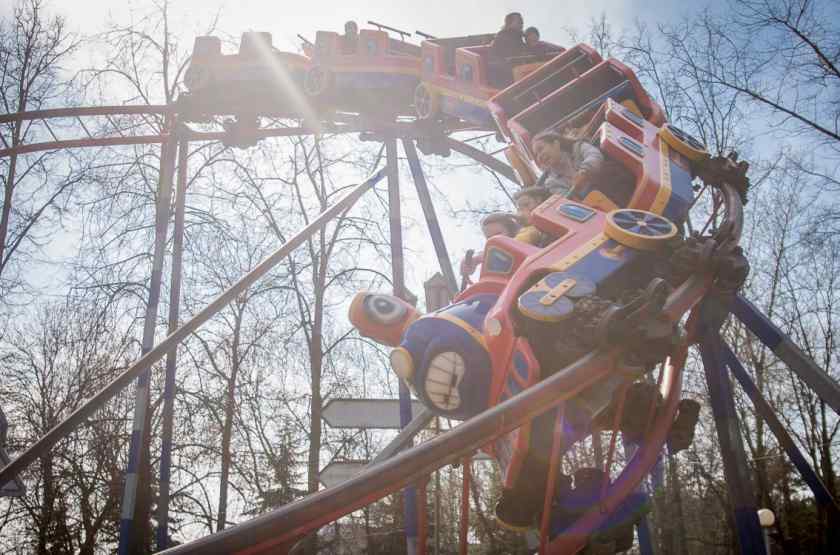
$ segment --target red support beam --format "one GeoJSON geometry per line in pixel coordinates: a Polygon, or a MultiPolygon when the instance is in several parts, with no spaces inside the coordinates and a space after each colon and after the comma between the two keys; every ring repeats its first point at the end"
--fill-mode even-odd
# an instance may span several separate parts
{"type": "Polygon", "coordinates": [[[168,135],[151,135],[147,136],[137,136],[89,138],[63,140],[38,143],[25,144],[10,148],[4,149],[0,149],[0,158],[15,155],[25,154],[34,152],[75,148],[83,148],[109,146],[114,146],[163,143],[168,140],[168,135]]]}
{"type": "Polygon", "coordinates": [[[563,440],[564,419],[565,411],[565,404],[561,404],[558,408],[554,426],[549,472],[544,499],[543,509],[540,526],[540,538],[539,555],[545,555],[550,528],[551,507],[555,494],[557,475],[560,471],[561,461],[561,448],[563,440]]]}
{"type": "Polygon", "coordinates": [[[174,106],[158,105],[124,105],[120,106],[75,107],[19,112],[4,114],[0,114],[0,124],[9,122],[42,119],[69,118],[92,116],[137,115],[166,115],[175,113],[174,106]]]}

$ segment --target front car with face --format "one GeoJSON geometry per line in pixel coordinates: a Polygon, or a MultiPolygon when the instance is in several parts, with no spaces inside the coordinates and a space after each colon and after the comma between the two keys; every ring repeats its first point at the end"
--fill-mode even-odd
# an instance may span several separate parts
{"type": "Polygon", "coordinates": [[[349,319],[362,336],[370,338],[379,343],[393,347],[399,345],[403,334],[410,324],[419,318],[420,314],[414,307],[405,301],[395,296],[366,292],[361,292],[356,294],[351,303],[349,311],[349,319]]]}
{"type": "Polygon", "coordinates": [[[485,316],[498,298],[494,295],[485,294],[475,296],[420,318],[408,326],[399,347],[392,351],[390,359],[393,371],[410,386],[420,400],[435,413],[452,418],[466,419],[489,408],[489,394],[492,377],[492,364],[482,334],[485,316]]]}
{"type": "Polygon", "coordinates": [[[438,414],[457,419],[466,419],[487,409],[492,378],[492,364],[482,334],[485,316],[498,297],[488,294],[478,295],[422,317],[414,307],[395,296],[361,292],[354,297],[349,312],[350,320],[363,336],[394,348],[390,357],[392,369],[427,407],[438,414]]]}

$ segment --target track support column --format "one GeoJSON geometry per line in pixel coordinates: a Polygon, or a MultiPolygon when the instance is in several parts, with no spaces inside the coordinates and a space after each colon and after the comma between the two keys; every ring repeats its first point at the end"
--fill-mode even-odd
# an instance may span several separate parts
{"type": "MultiPolygon", "coordinates": [[[[392,264],[392,280],[394,295],[405,300],[407,296],[404,278],[404,266],[400,201],[399,174],[396,139],[390,137],[385,140],[386,152],[386,168],[388,187],[390,239],[390,245],[392,264]]],[[[416,490],[415,486],[408,486],[403,490],[404,498],[404,512],[406,543],[408,555],[415,555],[417,547],[417,511],[416,490]]],[[[399,387],[400,425],[402,429],[412,421],[412,410],[410,392],[406,384],[400,381],[399,387]]]]}
{"type": "Polygon", "coordinates": [[[456,279],[449,256],[426,180],[412,139],[403,139],[402,142],[419,198],[442,273],[447,283],[451,298],[457,293],[458,289],[456,279]]]}
{"type": "Polygon", "coordinates": [[[732,387],[722,356],[722,340],[718,331],[728,313],[728,300],[712,292],[699,306],[699,320],[697,328],[701,355],[707,382],[724,465],[724,473],[728,488],[741,553],[745,555],[765,555],[765,549],[762,530],[759,523],[750,474],[739,428],[739,419],[735,408],[732,387]]]}
{"type": "MultiPolygon", "coordinates": [[[[151,372],[149,367],[138,376],[136,388],[134,414],[122,504],[118,553],[122,555],[146,553],[148,519],[150,504],[149,484],[151,472],[149,467],[150,419],[150,378],[151,372]]],[[[177,124],[173,117],[168,117],[164,128],[171,133],[161,148],[159,178],[156,203],[155,230],[152,265],[141,347],[141,356],[145,356],[154,347],[156,326],[162,280],[162,275],[170,212],[171,193],[177,143],[171,132],[177,124]]]]}
{"type": "MultiPolygon", "coordinates": [[[[157,518],[158,522],[156,541],[158,551],[168,548],[168,521],[170,494],[170,478],[176,368],[177,356],[177,346],[166,355],[166,363],[163,407],[162,412],[162,441],[160,463],[159,497],[157,518]]],[[[185,219],[185,207],[189,149],[189,140],[183,137],[179,129],[177,181],[176,186],[175,215],[173,235],[173,246],[168,323],[168,335],[178,329],[180,302],[185,219]]]]}
{"type": "Polygon", "coordinates": [[[796,466],[803,480],[809,487],[814,495],[817,504],[824,508],[828,517],[828,545],[837,545],[840,540],[840,508],[831,493],[808,462],[794,441],[737,358],[734,352],[728,346],[722,345],[723,359],[753,404],[757,413],[763,418],[792,463],[796,466]]]}
{"type": "Polygon", "coordinates": [[[794,342],[753,305],[741,295],[737,295],[733,303],[732,312],[775,354],[826,403],[840,416],[840,385],[836,382],[810,358],[802,352],[794,342]]]}

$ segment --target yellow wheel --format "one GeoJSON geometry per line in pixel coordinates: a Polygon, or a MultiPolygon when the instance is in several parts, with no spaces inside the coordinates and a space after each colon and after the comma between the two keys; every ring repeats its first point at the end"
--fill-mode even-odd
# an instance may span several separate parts
{"type": "Polygon", "coordinates": [[[656,250],[677,234],[677,226],[669,220],[659,215],[647,211],[632,209],[620,209],[610,212],[607,216],[606,226],[604,232],[606,236],[622,245],[640,250],[650,251],[656,250]]]}
{"type": "Polygon", "coordinates": [[[666,123],[660,128],[659,133],[660,139],[664,141],[669,146],[687,158],[692,162],[697,162],[708,158],[709,154],[705,146],[701,142],[672,124],[666,123]]]}
{"type": "Polygon", "coordinates": [[[440,113],[440,97],[438,93],[432,90],[426,85],[422,83],[416,87],[414,94],[414,106],[418,119],[423,120],[431,120],[437,118],[440,113]]]}

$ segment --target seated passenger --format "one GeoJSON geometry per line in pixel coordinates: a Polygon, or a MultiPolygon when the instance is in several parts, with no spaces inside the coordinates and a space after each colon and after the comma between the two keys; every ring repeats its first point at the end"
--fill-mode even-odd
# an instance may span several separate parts
{"type": "Polygon", "coordinates": [[[596,188],[618,207],[626,206],[630,199],[635,185],[635,178],[622,164],[606,158],[599,148],[586,141],[569,136],[550,131],[537,135],[531,144],[538,167],[547,173],[541,184],[555,194],[561,194],[568,197],[583,200],[592,188],[596,188]]]}
{"type": "Polygon", "coordinates": [[[349,21],[345,23],[345,32],[342,38],[342,53],[346,55],[356,54],[359,37],[358,30],[358,26],[355,21],[349,21]]]}
{"type": "MultiPolygon", "coordinates": [[[[483,218],[481,222],[481,228],[486,240],[498,235],[502,235],[513,238],[517,234],[521,227],[517,220],[517,217],[512,214],[504,212],[494,212],[483,218]]],[[[467,257],[462,261],[460,269],[462,277],[466,278],[472,275],[481,263],[484,257],[483,250],[476,253],[468,250],[467,257]]]]}
{"type": "Polygon", "coordinates": [[[514,199],[517,209],[517,218],[523,227],[516,235],[514,239],[536,246],[542,246],[546,243],[548,238],[538,229],[534,226],[530,224],[530,216],[533,210],[550,197],[551,193],[546,187],[534,187],[523,188],[514,195],[514,199]]]}
{"type": "Polygon", "coordinates": [[[548,45],[540,41],[540,34],[538,29],[532,26],[525,30],[524,35],[527,52],[532,55],[539,56],[547,55],[551,50],[548,45]]]}
{"type": "Polygon", "coordinates": [[[510,58],[527,54],[523,34],[524,21],[520,13],[514,12],[506,15],[504,25],[491,42],[487,61],[490,84],[495,87],[501,88],[505,87],[513,82],[513,69],[509,59],[510,58]]]}

